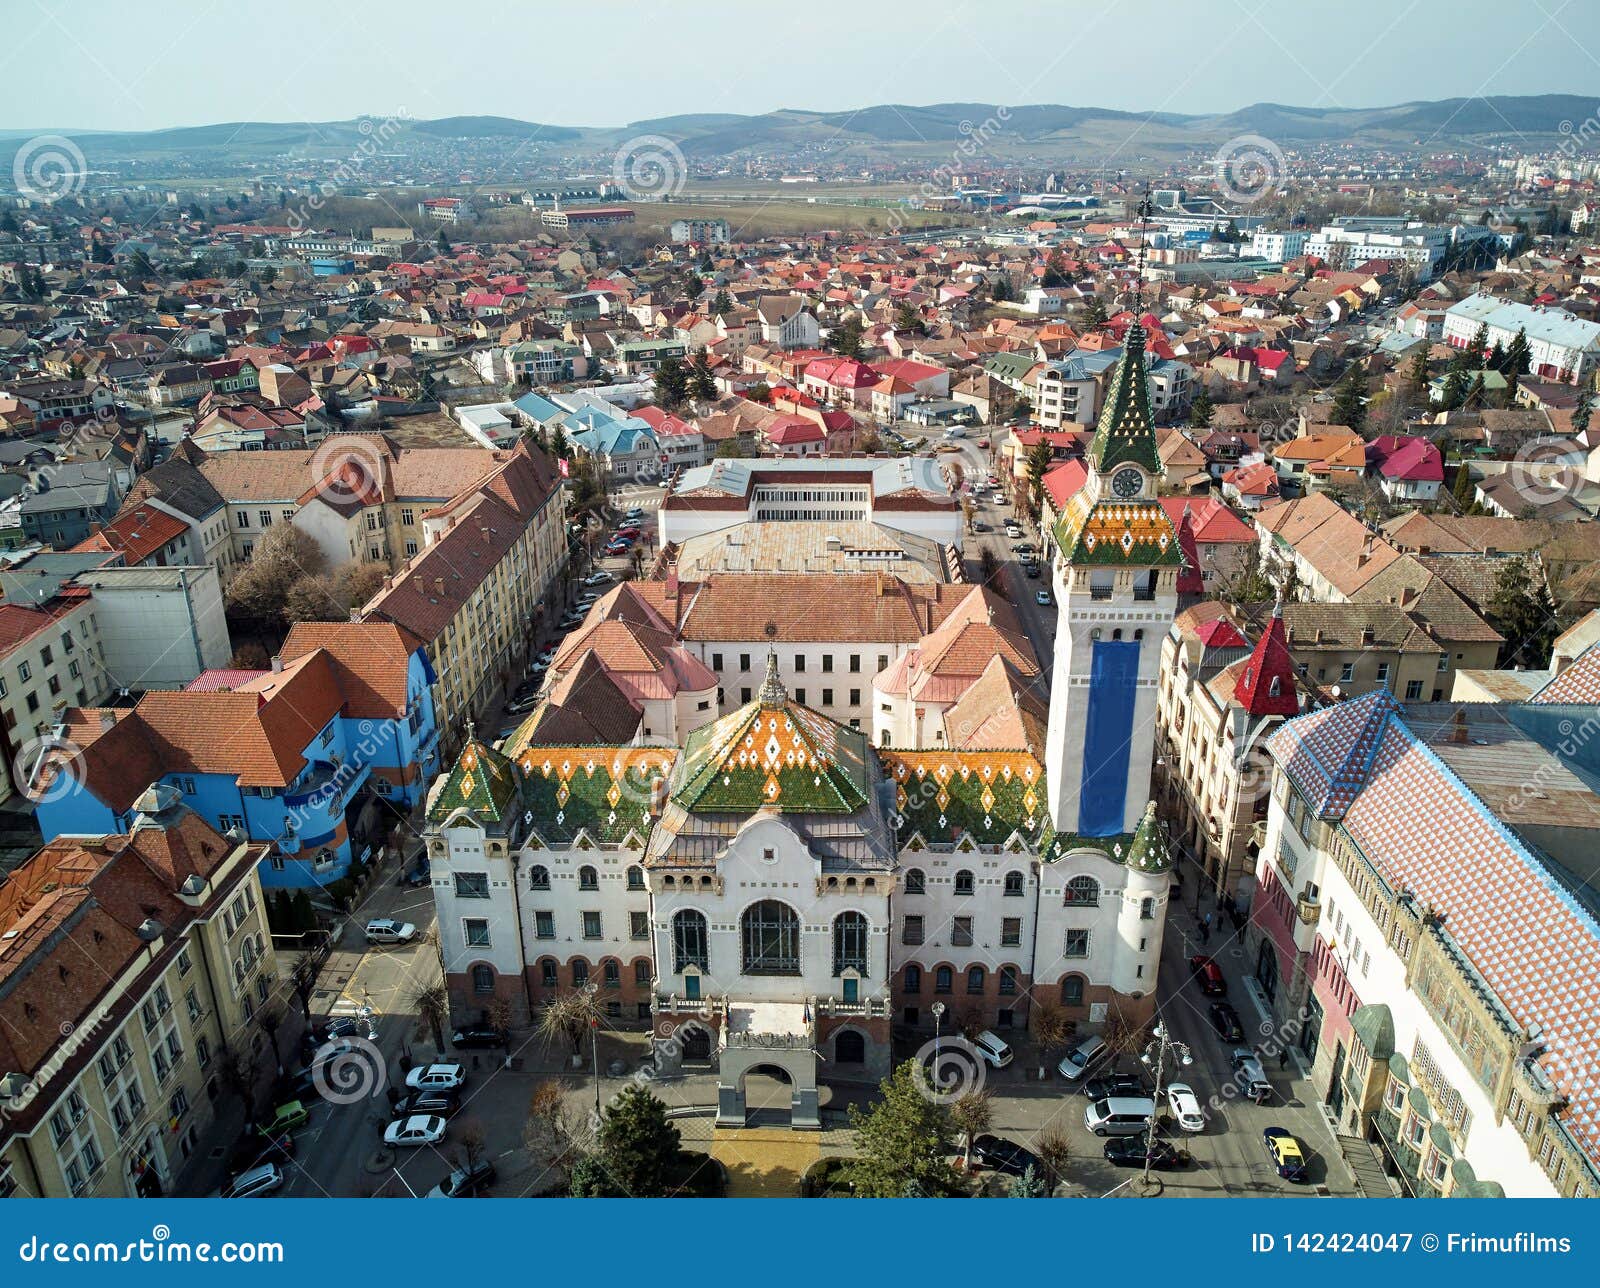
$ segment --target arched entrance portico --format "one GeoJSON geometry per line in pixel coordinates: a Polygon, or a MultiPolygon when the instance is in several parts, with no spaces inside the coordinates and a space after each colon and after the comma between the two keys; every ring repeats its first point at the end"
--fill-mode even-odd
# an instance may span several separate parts
{"type": "Polygon", "coordinates": [[[810,1048],[725,1046],[720,1053],[716,1126],[737,1128],[747,1126],[746,1079],[751,1073],[759,1073],[789,1083],[789,1127],[800,1130],[820,1130],[815,1052],[810,1048]]]}

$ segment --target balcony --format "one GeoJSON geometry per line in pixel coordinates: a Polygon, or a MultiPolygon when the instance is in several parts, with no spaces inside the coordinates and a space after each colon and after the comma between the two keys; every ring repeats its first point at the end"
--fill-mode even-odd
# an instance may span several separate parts
{"type": "Polygon", "coordinates": [[[1314,897],[1307,897],[1303,896],[1296,899],[1296,910],[1299,921],[1305,926],[1315,926],[1320,916],[1320,900],[1314,897]]]}
{"type": "Polygon", "coordinates": [[[811,1050],[815,1044],[815,1021],[807,1015],[808,1007],[803,1003],[769,1002],[743,1002],[728,1004],[723,1032],[723,1046],[741,1049],[776,1050],[811,1050]]]}

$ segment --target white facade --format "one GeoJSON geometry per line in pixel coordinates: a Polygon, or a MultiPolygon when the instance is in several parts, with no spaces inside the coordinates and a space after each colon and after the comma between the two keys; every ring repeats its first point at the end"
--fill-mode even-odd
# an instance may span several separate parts
{"type": "Polygon", "coordinates": [[[168,689],[184,687],[206,669],[226,667],[232,653],[219,577],[212,566],[104,569],[82,575],[77,584],[90,587],[104,653],[104,668],[115,686],[134,689],[168,689]]]}
{"type": "Polygon", "coordinates": [[[1310,234],[1304,231],[1272,231],[1259,229],[1254,232],[1251,242],[1251,252],[1255,257],[1280,263],[1300,257],[1304,252],[1310,234]]]}

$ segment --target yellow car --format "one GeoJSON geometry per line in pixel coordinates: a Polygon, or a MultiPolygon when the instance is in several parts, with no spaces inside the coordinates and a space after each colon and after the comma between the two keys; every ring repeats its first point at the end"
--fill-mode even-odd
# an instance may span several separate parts
{"type": "Polygon", "coordinates": [[[1308,1178],[1304,1152],[1299,1142],[1292,1134],[1281,1128],[1270,1127],[1263,1130],[1263,1139],[1270,1159],[1280,1177],[1295,1182],[1305,1182],[1308,1178]]]}

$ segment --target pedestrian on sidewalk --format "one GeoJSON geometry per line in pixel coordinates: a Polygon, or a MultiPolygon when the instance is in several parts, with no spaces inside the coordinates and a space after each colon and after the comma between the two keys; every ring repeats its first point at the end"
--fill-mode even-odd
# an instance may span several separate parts
{"type": "Polygon", "coordinates": [[[1289,1063],[1289,1052],[1287,1047],[1280,1049],[1279,1061],[1280,1070],[1285,1070],[1289,1063]]]}

